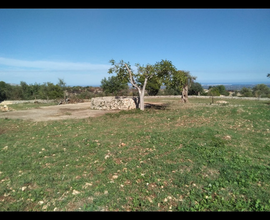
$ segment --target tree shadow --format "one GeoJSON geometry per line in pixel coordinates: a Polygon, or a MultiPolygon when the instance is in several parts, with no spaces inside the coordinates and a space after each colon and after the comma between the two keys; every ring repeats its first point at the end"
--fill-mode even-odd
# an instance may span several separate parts
{"type": "Polygon", "coordinates": [[[132,99],[134,100],[136,107],[137,110],[139,107],[140,102],[140,98],[138,97],[133,97],[132,99]]]}
{"type": "Polygon", "coordinates": [[[146,105],[145,103],[145,108],[148,109],[153,109],[162,110],[166,110],[170,105],[170,103],[166,103],[158,104],[147,103],[146,105]]]}

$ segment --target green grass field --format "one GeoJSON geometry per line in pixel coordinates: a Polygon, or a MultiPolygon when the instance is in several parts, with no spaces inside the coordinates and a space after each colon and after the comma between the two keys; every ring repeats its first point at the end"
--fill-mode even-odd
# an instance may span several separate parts
{"type": "Polygon", "coordinates": [[[146,101],[171,103],[165,110],[160,109],[130,110],[88,119],[41,122],[33,122],[20,120],[0,119],[0,211],[189,211],[270,211],[270,101],[228,100],[229,104],[210,105],[211,99],[189,99],[189,104],[184,104],[175,99],[160,98],[146,101]]]}

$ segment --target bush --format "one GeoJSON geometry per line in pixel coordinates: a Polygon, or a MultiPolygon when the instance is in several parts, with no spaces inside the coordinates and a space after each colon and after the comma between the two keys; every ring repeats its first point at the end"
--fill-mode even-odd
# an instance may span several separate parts
{"type": "Polygon", "coordinates": [[[244,87],[240,90],[241,95],[245,97],[253,97],[252,90],[248,88],[244,87]]]}
{"type": "Polygon", "coordinates": [[[116,96],[117,94],[118,96],[120,92],[128,89],[128,84],[121,81],[118,77],[112,76],[113,77],[108,77],[108,79],[105,78],[101,80],[101,87],[105,93],[107,95],[112,94],[116,96]]]}
{"type": "Polygon", "coordinates": [[[203,88],[200,83],[197,82],[192,84],[191,85],[188,91],[188,95],[198,95],[198,93],[203,94],[204,92],[203,88]]]}

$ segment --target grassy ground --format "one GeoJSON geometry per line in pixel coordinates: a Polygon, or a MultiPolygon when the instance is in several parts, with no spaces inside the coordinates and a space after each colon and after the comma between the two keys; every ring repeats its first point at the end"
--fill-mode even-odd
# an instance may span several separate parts
{"type": "Polygon", "coordinates": [[[125,111],[96,118],[73,120],[42,122],[34,122],[6,119],[0,119],[0,211],[53,211],[72,211],[76,210],[89,211],[202,211],[270,211],[270,113],[270,104],[264,101],[236,100],[227,100],[229,105],[210,105],[210,99],[190,99],[190,103],[184,104],[175,99],[161,99],[152,99],[153,102],[165,101],[171,104],[166,110],[148,109],[143,112],[137,110],[125,111]]]}

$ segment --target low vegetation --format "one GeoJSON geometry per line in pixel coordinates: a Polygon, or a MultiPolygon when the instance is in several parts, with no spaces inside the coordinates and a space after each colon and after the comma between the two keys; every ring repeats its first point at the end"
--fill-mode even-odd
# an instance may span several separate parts
{"type": "Polygon", "coordinates": [[[42,122],[33,122],[20,120],[0,119],[0,211],[147,211],[270,211],[270,193],[269,189],[270,175],[270,134],[270,103],[265,101],[251,100],[229,100],[229,104],[210,105],[210,99],[189,99],[189,103],[184,104],[175,99],[164,98],[151,101],[167,103],[165,109],[150,108],[143,111],[137,110],[123,111],[95,118],[42,122]]]}

